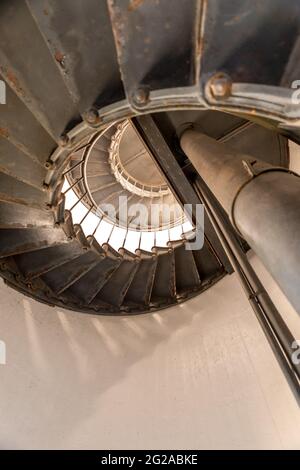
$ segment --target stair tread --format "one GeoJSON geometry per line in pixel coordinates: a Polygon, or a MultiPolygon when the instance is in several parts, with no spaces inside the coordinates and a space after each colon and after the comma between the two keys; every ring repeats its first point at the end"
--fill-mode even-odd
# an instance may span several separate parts
{"type": "Polygon", "coordinates": [[[42,184],[47,170],[31,159],[25,154],[6,139],[0,137],[0,152],[1,156],[0,167],[0,171],[15,177],[19,180],[41,189],[42,184]]]}
{"type": "Polygon", "coordinates": [[[156,275],[154,280],[151,298],[151,302],[162,300],[166,301],[167,300],[171,301],[175,298],[176,294],[176,287],[175,264],[175,258],[173,250],[162,250],[158,250],[156,275]]]}
{"type": "Polygon", "coordinates": [[[38,227],[42,228],[49,227],[53,227],[54,223],[53,215],[51,212],[30,207],[24,207],[24,205],[12,202],[0,201],[0,229],[15,228],[34,228],[38,227]]]}
{"type": "Polygon", "coordinates": [[[9,175],[0,172],[0,201],[9,201],[24,204],[32,207],[45,209],[45,204],[47,200],[45,192],[44,193],[41,186],[40,190],[23,182],[19,181],[15,178],[9,175]]]}
{"type": "Polygon", "coordinates": [[[73,284],[77,281],[96,265],[99,261],[99,255],[92,251],[87,251],[87,252],[66,263],[61,267],[56,268],[45,274],[41,276],[42,279],[53,292],[59,295],[67,289],[73,284]]]}
{"type": "Polygon", "coordinates": [[[192,251],[186,249],[186,245],[181,245],[174,250],[175,259],[176,281],[176,288],[177,294],[188,291],[199,286],[200,286],[201,282],[199,273],[193,255],[192,251]]]}
{"type": "Polygon", "coordinates": [[[123,260],[118,268],[112,275],[107,282],[103,287],[95,300],[96,303],[98,299],[99,300],[117,306],[121,306],[125,296],[138,268],[138,264],[133,261],[123,260]]]}
{"type": "Polygon", "coordinates": [[[138,268],[126,294],[124,301],[124,304],[136,304],[144,306],[148,306],[149,305],[155,274],[157,263],[157,257],[150,256],[144,259],[141,259],[138,268]]]}
{"type": "Polygon", "coordinates": [[[15,257],[16,262],[19,268],[25,277],[32,279],[45,273],[62,266],[69,261],[79,256],[83,253],[83,249],[81,245],[79,245],[77,241],[73,241],[66,244],[47,248],[35,252],[22,254],[15,257]]]}
{"type": "Polygon", "coordinates": [[[98,293],[102,287],[110,278],[118,267],[121,260],[119,260],[106,257],[99,261],[97,265],[93,268],[84,276],[78,281],[71,286],[65,294],[71,293],[75,295],[78,299],[83,299],[85,303],[90,304],[98,293]]]}
{"type": "Polygon", "coordinates": [[[0,36],[1,46],[0,55],[3,74],[14,91],[24,102],[31,112],[53,138],[57,140],[70,122],[79,117],[76,106],[68,92],[55,60],[52,56],[46,43],[43,39],[37,26],[25,2],[17,2],[8,6],[8,2],[0,11],[0,36]],[[30,45],[24,55],[24,46],[27,42],[30,36],[30,45]]]}
{"type": "Polygon", "coordinates": [[[39,123],[26,106],[7,85],[6,88],[6,105],[1,107],[0,120],[0,135],[7,139],[34,159],[41,163],[45,163],[53,151],[56,147],[56,144],[54,140],[39,123]]]}
{"type": "Polygon", "coordinates": [[[124,95],[117,59],[106,1],[90,0],[84,4],[84,15],[81,2],[57,2],[28,0],[28,4],[42,34],[63,75],[67,88],[78,104],[79,112],[84,112],[96,104],[102,107],[112,102],[123,99],[124,95]],[[85,39],[78,41],[74,39],[74,31],[76,31],[76,37],[85,39]],[[65,23],[65,18],[71,18],[69,22],[65,23]]]}
{"type": "Polygon", "coordinates": [[[66,243],[67,240],[62,230],[54,229],[52,228],[48,229],[44,228],[40,229],[33,229],[5,229],[0,231],[0,258],[27,252],[33,251],[58,244],[66,243]]]}

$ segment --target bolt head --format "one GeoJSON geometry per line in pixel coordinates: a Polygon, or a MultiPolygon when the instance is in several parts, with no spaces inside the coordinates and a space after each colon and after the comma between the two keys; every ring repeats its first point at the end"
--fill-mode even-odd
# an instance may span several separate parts
{"type": "Polygon", "coordinates": [[[58,142],[61,147],[66,147],[69,143],[69,137],[65,134],[63,135],[61,135],[58,142]]]}
{"type": "Polygon", "coordinates": [[[96,124],[99,120],[99,115],[98,111],[94,109],[89,109],[85,114],[85,120],[90,124],[96,124]]]}
{"type": "Polygon", "coordinates": [[[138,105],[145,105],[149,101],[149,97],[150,93],[148,89],[141,87],[142,88],[138,88],[133,95],[134,102],[138,105]]]}
{"type": "Polygon", "coordinates": [[[220,73],[221,74],[217,74],[210,79],[209,84],[209,89],[211,93],[215,99],[223,99],[229,97],[231,93],[232,83],[230,78],[226,74],[220,73]]]}

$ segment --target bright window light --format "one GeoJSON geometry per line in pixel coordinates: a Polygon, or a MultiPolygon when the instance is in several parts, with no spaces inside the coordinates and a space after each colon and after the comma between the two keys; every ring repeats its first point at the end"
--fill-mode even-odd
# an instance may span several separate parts
{"type": "Polygon", "coordinates": [[[151,251],[154,246],[155,242],[155,236],[154,232],[142,232],[140,248],[141,248],[141,250],[152,252],[151,251]]]}
{"type": "Polygon", "coordinates": [[[114,250],[118,251],[118,249],[122,247],[126,234],[126,230],[123,228],[122,228],[115,226],[111,235],[109,239],[109,243],[112,247],[114,250]]]}
{"type": "Polygon", "coordinates": [[[88,211],[88,210],[84,204],[80,201],[76,204],[76,205],[72,211],[72,214],[73,224],[79,224],[87,213],[88,211]]]}
{"type": "Polygon", "coordinates": [[[95,237],[97,241],[100,245],[107,242],[107,240],[108,240],[114,226],[104,220],[102,220],[95,234],[95,237]]]}
{"type": "Polygon", "coordinates": [[[127,235],[124,247],[127,250],[133,253],[135,253],[135,251],[139,246],[140,236],[140,232],[136,231],[129,230],[127,234],[127,235]]]}
{"type": "Polygon", "coordinates": [[[73,189],[70,189],[65,195],[65,209],[70,210],[78,200],[78,198],[76,194],[74,193],[73,189]]]}
{"type": "Polygon", "coordinates": [[[100,220],[98,216],[97,216],[91,212],[90,212],[85,219],[81,225],[83,231],[86,237],[93,234],[100,220]]]}
{"type": "Polygon", "coordinates": [[[156,246],[165,247],[166,247],[169,241],[169,230],[164,230],[156,232],[156,246]]]}

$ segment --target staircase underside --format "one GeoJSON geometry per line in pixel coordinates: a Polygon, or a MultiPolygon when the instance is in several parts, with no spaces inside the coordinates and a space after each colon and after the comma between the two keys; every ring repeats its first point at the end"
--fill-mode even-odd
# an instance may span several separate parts
{"type": "Polygon", "coordinates": [[[0,270],[5,282],[15,289],[42,302],[84,312],[115,315],[147,312],[171,306],[197,295],[233,270],[209,222],[205,217],[205,238],[202,250],[186,250],[186,244],[196,235],[192,232],[160,243],[157,237],[147,251],[139,242],[134,250],[129,250],[123,242],[118,246],[112,244],[112,234],[104,240],[101,224],[89,232],[84,223],[91,213],[98,217],[102,202],[116,203],[120,194],[130,198],[130,204],[142,200],[150,206],[156,197],[167,204],[176,203],[179,210],[169,227],[161,215],[157,227],[147,220],[131,228],[133,232],[154,231],[181,225],[180,212],[183,200],[171,184],[176,178],[176,167],[184,175],[191,188],[196,175],[180,148],[179,139],[185,128],[192,126],[216,139],[227,142],[241,152],[284,167],[289,165],[288,138],[300,143],[300,107],[292,98],[291,82],[299,77],[299,49],[300,5],[298,1],[268,0],[256,6],[249,0],[224,2],[192,0],[171,1],[147,2],[116,0],[71,0],[23,1],[12,0],[0,2],[0,78],[6,83],[6,104],[0,104],[0,270]],[[157,169],[154,155],[141,149],[129,133],[118,142],[116,157],[113,152],[118,130],[131,125],[131,119],[150,113],[167,147],[171,150],[177,166],[169,166],[167,170],[157,169]],[[83,220],[77,220],[63,188],[66,180],[87,210],[83,220]],[[226,91],[213,88],[213,79],[217,75],[224,81],[226,91]]]}

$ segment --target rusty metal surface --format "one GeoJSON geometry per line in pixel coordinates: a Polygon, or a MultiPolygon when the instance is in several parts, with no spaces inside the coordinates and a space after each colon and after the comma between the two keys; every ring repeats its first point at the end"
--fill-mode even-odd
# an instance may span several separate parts
{"type": "Polygon", "coordinates": [[[57,230],[53,230],[53,228],[45,229],[46,228],[33,229],[6,229],[0,231],[0,258],[6,257],[26,252],[34,251],[43,248],[59,244],[66,243],[66,238],[62,231],[57,230]]]}
{"type": "Polygon", "coordinates": [[[89,251],[84,253],[73,260],[69,261],[62,266],[57,267],[45,274],[41,276],[42,280],[46,283],[55,294],[59,295],[62,293],[94,267],[99,261],[99,257],[95,252],[89,251]]]}
{"type": "Polygon", "coordinates": [[[7,139],[32,158],[42,163],[46,162],[56,147],[56,143],[35,118],[26,106],[7,85],[6,90],[6,105],[1,106],[0,121],[0,137],[7,139]]]}
{"type": "Polygon", "coordinates": [[[42,183],[46,174],[46,169],[42,166],[32,160],[15,146],[6,139],[0,137],[0,172],[2,172],[10,175],[21,181],[40,189],[42,188],[42,183]]]}
{"type": "Polygon", "coordinates": [[[178,2],[172,2],[168,0],[148,1],[108,0],[111,21],[122,78],[128,100],[135,105],[143,105],[147,99],[147,89],[155,90],[159,89],[190,86],[196,84],[196,71],[198,67],[199,43],[199,29],[201,25],[201,8],[202,2],[198,0],[182,0],[178,2]]]}
{"type": "Polygon", "coordinates": [[[78,118],[78,112],[67,90],[55,63],[50,54],[46,43],[43,39],[38,28],[27,7],[26,2],[14,0],[0,2],[0,38],[1,46],[0,51],[1,73],[14,91],[30,110],[35,117],[56,141],[70,123],[78,118]]]}
{"type": "MultiPolygon", "coordinates": [[[[80,279],[69,288],[65,293],[66,295],[70,293],[77,297],[81,303],[88,305],[92,302],[95,297],[102,288],[109,280],[113,274],[119,267],[121,260],[106,257],[99,260],[96,266],[95,266],[80,279]]],[[[114,302],[106,302],[107,304],[111,304],[114,302]]]]}
{"type": "Polygon", "coordinates": [[[3,174],[5,173],[0,173],[0,201],[9,201],[17,203],[24,204],[24,206],[28,206],[43,209],[46,207],[46,195],[42,190],[39,190],[20,181],[9,175],[3,174]]]}
{"type": "Polygon", "coordinates": [[[65,245],[60,245],[43,249],[33,253],[27,253],[21,254],[15,257],[15,260],[20,270],[26,279],[34,279],[64,264],[69,261],[74,259],[82,254],[83,250],[82,246],[75,241],[73,241],[65,245]]]}
{"type": "MultiPolygon", "coordinates": [[[[284,73],[300,30],[300,4],[298,0],[245,0],[208,0],[207,5],[207,13],[205,24],[203,55],[201,65],[203,77],[221,70],[228,73],[232,80],[238,82],[263,84],[268,85],[279,85],[284,73]]],[[[285,85],[290,87],[290,82],[285,85]]]]}
{"type": "Polygon", "coordinates": [[[15,228],[33,228],[37,227],[41,228],[48,227],[53,227],[53,215],[49,212],[44,211],[36,209],[32,207],[24,207],[24,205],[8,202],[0,201],[0,229],[15,228]]]}
{"type": "Polygon", "coordinates": [[[106,1],[102,0],[49,0],[45,1],[35,0],[28,0],[27,4],[51,52],[52,58],[56,63],[63,79],[80,112],[84,112],[96,105],[101,107],[124,98],[124,94],[116,54],[106,1]]]}
{"type": "Polygon", "coordinates": [[[149,255],[143,257],[140,262],[138,269],[132,282],[126,294],[124,302],[125,305],[131,304],[135,304],[143,306],[149,305],[150,298],[156,270],[157,262],[157,257],[149,255]]]}
{"type": "Polygon", "coordinates": [[[171,303],[175,299],[176,291],[176,276],[175,263],[174,250],[166,249],[157,249],[157,265],[156,274],[151,295],[151,303],[156,304],[162,301],[164,302],[166,301],[171,303]]]}
{"type": "Polygon", "coordinates": [[[197,290],[201,282],[201,281],[193,255],[192,251],[187,251],[184,245],[179,247],[174,250],[176,270],[176,286],[177,294],[180,295],[194,289],[197,290]]]}

